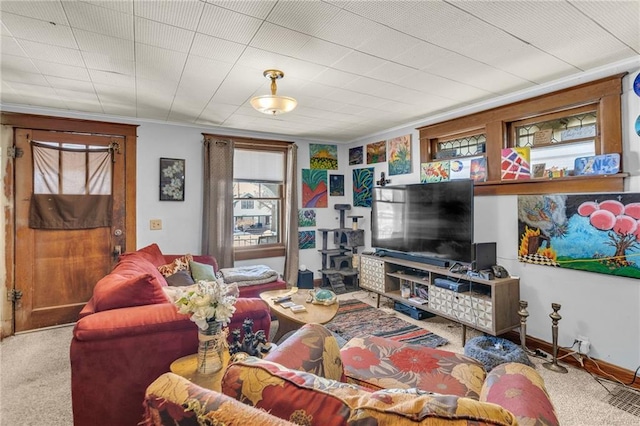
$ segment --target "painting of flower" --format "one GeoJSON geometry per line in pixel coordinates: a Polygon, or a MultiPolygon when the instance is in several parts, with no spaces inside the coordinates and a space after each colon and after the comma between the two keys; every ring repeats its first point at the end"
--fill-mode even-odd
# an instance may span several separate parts
{"type": "Polygon", "coordinates": [[[185,181],[185,160],[183,159],[160,158],[160,201],[184,201],[185,181]]]}
{"type": "Polygon", "coordinates": [[[319,144],[309,144],[310,156],[310,169],[327,170],[338,170],[338,162],[337,145],[319,144]]]}
{"type": "Polygon", "coordinates": [[[398,175],[411,173],[411,135],[410,134],[395,138],[389,140],[389,175],[398,175]]]}
{"type": "Polygon", "coordinates": [[[298,212],[298,227],[307,227],[316,226],[316,211],[312,209],[300,209],[298,212]]]}

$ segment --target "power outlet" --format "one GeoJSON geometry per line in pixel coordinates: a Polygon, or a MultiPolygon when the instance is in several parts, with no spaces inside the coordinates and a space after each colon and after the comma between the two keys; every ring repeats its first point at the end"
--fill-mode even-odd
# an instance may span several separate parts
{"type": "Polygon", "coordinates": [[[150,221],[150,230],[161,230],[162,228],[162,220],[158,219],[153,219],[151,220],[150,221]]]}
{"type": "Polygon", "coordinates": [[[577,340],[578,348],[578,353],[583,355],[587,355],[589,353],[590,349],[590,343],[587,337],[582,336],[578,335],[576,339],[577,340]]]}

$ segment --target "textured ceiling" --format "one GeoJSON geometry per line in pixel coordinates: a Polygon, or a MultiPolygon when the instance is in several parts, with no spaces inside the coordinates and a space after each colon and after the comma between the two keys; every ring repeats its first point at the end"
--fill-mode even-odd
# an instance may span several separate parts
{"type": "Polygon", "coordinates": [[[249,1],[182,0],[178,1],[24,1],[0,1],[2,29],[2,77],[1,100],[3,105],[34,106],[135,118],[274,133],[344,143],[383,130],[634,57],[640,55],[640,1],[534,1],[249,1]],[[269,81],[262,76],[264,69],[282,69],[286,77],[278,82],[278,94],[298,99],[298,107],[293,112],[274,117],[255,112],[248,102],[253,96],[269,94],[269,81]]]}

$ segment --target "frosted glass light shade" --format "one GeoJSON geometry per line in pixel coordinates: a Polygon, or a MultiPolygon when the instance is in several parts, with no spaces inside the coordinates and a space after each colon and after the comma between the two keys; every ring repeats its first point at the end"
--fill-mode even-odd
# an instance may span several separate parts
{"type": "Polygon", "coordinates": [[[297,101],[290,97],[271,95],[266,95],[262,96],[258,96],[251,99],[250,103],[257,111],[271,115],[276,115],[292,111],[297,105],[297,101]]]}

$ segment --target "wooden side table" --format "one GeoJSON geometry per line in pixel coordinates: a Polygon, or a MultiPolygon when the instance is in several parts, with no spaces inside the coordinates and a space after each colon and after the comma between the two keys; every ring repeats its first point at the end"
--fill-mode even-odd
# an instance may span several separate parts
{"type": "Polygon", "coordinates": [[[210,389],[221,393],[221,384],[223,376],[229,363],[230,355],[228,349],[223,349],[222,366],[221,370],[216,373],[210,374],[201,374],[197,372],[197,354],[188,355],[180,358],[171,363],[170,368],[172,373],[179,375],[196,384],[204,388],[210,389]]]}

